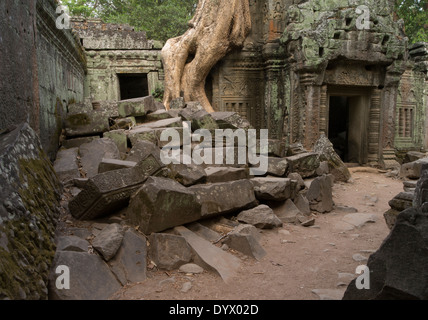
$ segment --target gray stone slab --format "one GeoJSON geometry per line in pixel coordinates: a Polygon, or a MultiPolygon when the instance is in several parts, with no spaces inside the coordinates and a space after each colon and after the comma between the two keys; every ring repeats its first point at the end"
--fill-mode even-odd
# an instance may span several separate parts
{"type": "Polygon", "coordinates": [[[250,224],[258,228],[265,229],[271,229],[277,227],[281,227],[283,224],[281,220],[276,216],[271,208],[266,205],[260,205],[255,208],[243,211],[237,216],[237,221],[246,223],[250,224]]]}
{"type": "Polygon", "coordinates": [[[266,200],[283,201],[294,198],[295,194],[295,189],[294,189],[290,179],[286,178],[268,177],[257,177],[250,180],[254,186],[255,195],[257,199],[262,200],[266,200]]]}
{"type": "Polygon", "coordinates": [[[114,141],[108,138],[103,138],[81,145],[79,149],[80,157],[81,157],[80,161],[82,168],[82,170],[86,173],[86,177],[89,178],[93,177],[98,174],[99,165],[104,158],[115,159],[120,160],[120,153],[114,141]]]}
{"type": "Polygon", "coordinates": [[[108,300],[115,292],[121,288],[120,284],[112,273],[107,265],[98,255],[81,252],[63,251],[57,251],[54,259],[49,277],[49,299],[54,300],[108,300]],[[56,288],[56,282],[60,274],[56,274],[56,270],[58,266],[67,266],[70,272],[70,289],[63,290],[56,288]]]}
{"type": "Polygon", "coordinates": [[[91,111],[91,112],[76,114],[68,114],[65,120],[65,132],[67,137],[76,137],[93,135],[100,134],[109,130],[109,123],[108,116],[101,112],[97,111],[91,111]]]}
{"type": "Polygon", "coordinates": [[[244,179],[249,179],[249,173],[247,168],[220,167],[208,167],[204,169],[207,176],[206,180],[208,184],[209,183],[214,183],[225,182],[244,179]]]}
{"type": "Polygon", "coordinates": [[[304,178],[308,178],[316,175],[316,171],[319,166],[320,162],[317,153],[305,152],[307,153],[301,153],[290,157],[286,157],[289,167],[289,172],[296,172],[300,174],[304,178]]]}
{"type": "Polygon", "coordinates": [[[180,183],[185,186],[189,186],[194,185],[200,183],[204,183],[206,180],[206,173],[204,169],[200,166],[193,164],[171,164],[168,166],[174,179],[180,183]]]}
{"type": "Polygon", "coordinates": [[[154,112],[157,110],[154,99],[151,95],[146,97],[138,98],[118,101],[118,110],[120,117],[124,118],[130,116],[143,116],[150,112],[154,112]]]}
{"type": "Polygon", "coordinates": [[[83,144],[88,143],[94,140],[100,139],[100,136],[89,136],[87,137],[82,137],[64,140],[61,143],[63,147],[67,149],[76,148],[80,147],[83,144]]]}
{"type": "Polygon", "coordinates": [[[218,240],[221,238],[221,234],[197,222],[196,222],[186,225],[186,229],[187,228],[199,236],[203,238],[208,241],[213,242],[218,240]]]}
{"type": "Polygon", "coordinates": [[[114,142],[118,148],[119,152],[124,153],[128,152],[127,136],[124,129],[117,129],[119,130],[114,130],[107,132],[106,131],[103,135],[104,138],[109,138],[114,141],[114,142]]]}
{"type": "Polygon", "coordinates": [[[59,251],[65,251],[84,252],[88,252],[88,249],[90,245],[89,242],[77,236],[63,236],[59,237],[57,241],[56,248],[59,251]]]}
{"type": "Polygon", "coordinates": [[[275,208],[274,209],[275,214],[276,214],[281,221],[285,223],[296,223],[297,219],[297,216],[302,213],[293,202],[291,199],[287,199],[282,205],[275,208]]]}
{"type": "Polygon", "coordinates": [[[187,242],[201,261],[203,263],[209,268],[215,270],[227,284],[236,274],[239,270],[241,263],[240,259],[234,256],[211,244],[211,243],[200,237],[188,229],[182,226],[174,227],[174,231],[185,238],[187,242]]]}
{"type": "Polygon", "coordinates": [[[127,168],[132,168],[136,166],[138,162],[130,161],[126,161],[113,159],[109,159],[103,158],[99,165],[98,169],[98,173],[102,173],[115,170],[127,168]]]}
{"type": "Polygon", "coordinates": [[[150,249],[149,251],[151,259],[154,261],[158,268],[168,270],[172,270],[177,269],[184,264],[189,263],[192,259],[192,253],[191,249],[184,238],[180,236],[172,234],[162,233],[154,233],[149,237],[150,245],[150,249]]]}
{"type": "Polygon", "coordinates": [[[80,174],[79,170],[78,161],[77,159],[79,150],[78,148],[74,148],[70,149],[60,149],[58,153],[57,152],[57,157],[54,163],[54,169],[58,176],[61,181],[64,182],[76,178],[80,178],[80,174]]]}
{"type": "Polygon", "coordinates": [[[69,202],[69,208],[72,215],[77,219],[88,220],[103,216],[122,208],[128,204],[131,194],[138,190],[147,179],[147,177],[159,171],[164,166],[158,162],[154,156],[150,155],[133,168],[115,170],[99,174],[88,180],[83,189],[78,195],[69,202]]]}
{"type": "Polygon", "coordinates": [[[116,223],[108,225],[104,228],[102,230],[95,238],[92,242],[92,246],[102,255],[105,261],[108,261],[114,257],[122,243],[124,235],[124,230],[122,226],[116,223]]]}

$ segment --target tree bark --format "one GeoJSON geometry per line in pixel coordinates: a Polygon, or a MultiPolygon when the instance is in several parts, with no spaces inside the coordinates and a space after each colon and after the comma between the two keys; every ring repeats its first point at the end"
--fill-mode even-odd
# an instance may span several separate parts
{"type": "Polygon", "coordinates": [[[199,0],[195,15],[189,23],[189,29],[181,36],[168,40],[162,50],[162,57],[165,75],[164,104],[168,110],[172,99],[183,97],[185,101],[199,101],[208,112],[214,112],[205,92],[205,82],[209,73],[218,61],[234,48],[242,46],[251,29],[251,20],[248,0],[199,0]]]}

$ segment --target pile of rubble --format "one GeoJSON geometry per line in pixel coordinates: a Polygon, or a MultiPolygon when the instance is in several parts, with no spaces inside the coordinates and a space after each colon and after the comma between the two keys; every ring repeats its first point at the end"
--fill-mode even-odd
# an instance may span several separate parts
{"type": "MultiPolygon", "coordinates": [[[[322,136],[311,153],[297,143],[286,148],[280,140],[268,140],[267,171],[263,176],[250,176],[251,163],[217,164],[193,164],[172,163],[165,165],[161,160],[162,148],[168,143],[160,139],[163,131],[173,129],[181,136],[190,122],[192,139],[198,129],[207,129],[213,132],[217,129],[251,129],[250,123],[233,112],[221,112],[207,113],[197,101],[185,104],[181,98],[173,101],[171,110],[165,110],[164,106],[150,97],[114,102],[89,103],[70,106],[66,122],[65,137],[53,167],[67,189],[69,217],[67,223],[79,226],[63,228],[58,237],[58,247],[51,273],[50,297],[54,299],[106,299],[123,285],[145,280],[147,266],[168,270],[190,267],[192,262],[207,270],[214,270],[227,282],[237,271],[241,261],[233,252],[261,260],[266,253],[260,243],[259,229],[272,229],[291,222],[306,227],[314,225],[317,213],[326,213],[333,210],[332,187],[335,180],[346,181],[350,178],[349,172],[326,137],[322,136]],[[70,290],[58,290],[55,284],[57,265],[67,265],[77,273],[75,283],[70,290]]],[[[235,160],[242,146],[208,146],[213,156],[234,152],[235,160]]],[[[182,161],[185,156],[182,138],[175,147],[182,161]]],[[[192,150],[198,146],[192,144],[192,150]]]]}
{"type": "Polygon", "coordinates": [[[389,203],[391,209],[384,213],[384,216],[386,223],[391,230],[396,222],[398,214],[403,211],[414,206],[415,191],[418,181],[422,174],[422,169],[425,164],[428,164],[428,158],[427,154],[415,151],[411,151],[406,154],[400,169],[400,176],[403,180],[403,187],[404,191],[396,195],[389,203]]]}

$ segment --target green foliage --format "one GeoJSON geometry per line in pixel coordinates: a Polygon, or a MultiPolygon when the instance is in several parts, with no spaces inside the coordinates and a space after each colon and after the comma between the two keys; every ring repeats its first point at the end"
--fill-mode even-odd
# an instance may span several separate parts
{"type": "Polygon", "coordinates": [[[105,22],[114,23],[125,23],[131,25],[138,31],[146,31],[148,38],[156,40],[164,41],[182,34],[187,30],[187,24],[194,14],[198,0],[91,0],[87,1],[83,0],[63,0],[62,2],[68,6],[72,15],[82,15],[87,17],[92,16],[102,18],[105,22]]]}
{"type": "Polygon", "coordinates": [[[151,95],[158,101],[162,102],[163,101],[164,93],[164,89],[162,85],[158,84],[157,84],[155,89],[153,90],[152,91],[151,95]]]}
{"type": "Polygon", "coordinates": [[[428,42],[428,0],[396,0],[396,11],[399,17],[403,19],[405,23],[405,30],[406,34],[409,38],[410,43],[421,42],[428,42]]]}

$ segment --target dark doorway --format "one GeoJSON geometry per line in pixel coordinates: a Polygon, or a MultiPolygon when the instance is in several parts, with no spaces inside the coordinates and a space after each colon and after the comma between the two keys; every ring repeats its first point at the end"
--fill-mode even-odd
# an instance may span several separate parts
{"type": "Polygon", "coordinates": [[[331,141],[336,152],[341,158],[343,161],[347,161],[348,151],[349,109],[349,101],[348,97],[342,96],[330,96],[329,115],[329,133],[328,137],[330,141],[331,141]]]}
{"type": "Polygon", "coordinates": [[[134,98],[144,97],[149,95],[148,82],[147,74],[118,74],[120,89],[120,94],[121,100],[133,99],[134,98]]]}

